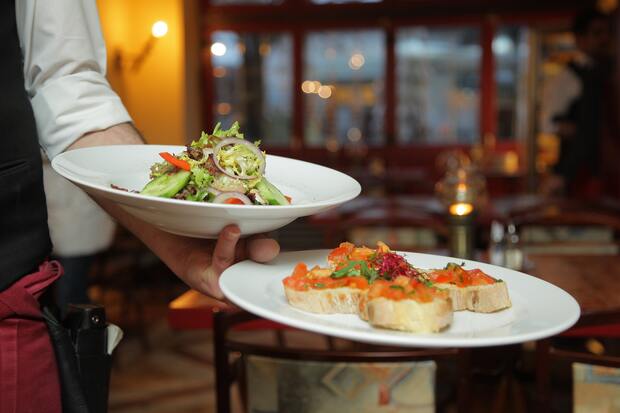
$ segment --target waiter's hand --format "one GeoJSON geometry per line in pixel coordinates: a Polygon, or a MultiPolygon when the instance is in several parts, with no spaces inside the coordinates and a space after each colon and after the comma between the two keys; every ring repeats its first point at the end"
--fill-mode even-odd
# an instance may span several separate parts
{"type": "MultiPolygon", "coordinates": [[[[210,245],[206,248],[196,248],[189,252],[183,272],[179,275],[191,288],[215,298],[222,299],[223,295],[219,287],[219,277],[224,270],[236,262],[248,258],[258,262],[268,262],[278,255],[280,248],[275,240],[257,236],[246,239],[240,239],[240,229],[233,224],[224,228],[220,234],[214,246],[210,245]]],[[[203,244],[197,240],[198,245],[203,244]]]]}

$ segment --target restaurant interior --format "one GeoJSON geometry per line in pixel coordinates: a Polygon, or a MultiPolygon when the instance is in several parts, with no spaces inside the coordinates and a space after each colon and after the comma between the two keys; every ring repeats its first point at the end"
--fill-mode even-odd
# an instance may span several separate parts
{"type": "Polygon", "coordinates": [[[110,246],[97,253],[88,272],[88,299],[105,307],[108,321],[119,326],[125,334],[114,353],[109,388],[108,412],[354,412],[620,412],[620,290],[615,285],[620,273],[620,141],[618,0],[131,0],[98,0],[99,13],[107,50],[107,76],[148,144],[187,145],[220,122],[226,128],[237,120],[247,139],[259,140],[266,153],[320,164],[354,177],[363,188],[360,196],[326,212],[298,219],[271,234],[285,251],[332,249],[344,241],[373,247],[381,240],[394,250],[428,253],[486,262],[521,271],[560,287],[576,298],[582,313],[575,326],[553,337],[510,345],[474,348],[397,348],[367,344],[305,331],[257,317],[190,290],[136,238],[118,226],[110,246]],[[574,99],[582,99],[581,130],[593,159],[562,169],[561,151],[567,139],[565,112],[574,99]],[[598,62],[579,36],[597,36],[605,52],[595,76],[566,74],[581,57],[598,62]],[[576,15],[598,12],[576,33],[576,15]]]}

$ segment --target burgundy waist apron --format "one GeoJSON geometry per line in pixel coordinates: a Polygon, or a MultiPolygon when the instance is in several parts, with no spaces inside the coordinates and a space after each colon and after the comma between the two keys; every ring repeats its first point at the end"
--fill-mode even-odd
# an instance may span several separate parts
{"type": "Polygon", "coordinates": [[[62,273],[62,268],[56,261],[42,263],[38,271],[21,278],[7,289],[0,292],[0,413],[58,413],[62,412],[59,379],[55,357],[46,325],[41,314],[38,298],[62,273]]]}

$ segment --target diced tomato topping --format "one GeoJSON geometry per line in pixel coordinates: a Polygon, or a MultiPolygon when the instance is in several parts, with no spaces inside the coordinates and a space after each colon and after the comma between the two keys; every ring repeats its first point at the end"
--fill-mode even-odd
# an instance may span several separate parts
{"type": "Polygon", "coordinates": [[[381,297],[397,301],[405,299],[411,299],[420,302],[430,302],[435,298],[443,298],[447,297],[447,292],[438,289],[424,284],[414,278],[404,277],[397,277],[394,281],[382,280],[378,280],[373,283],[368,292],[368,299],[381,297]]]}
{"type": "Polygon", "coordinates": [[[465,270],[460,267],[453,269],[444,269],[432,271],[431,278],[434,283],[447,283],[456,285],[462,287],[492,284],[496,282],[496,280],[479,269],[465,270]]]}
{"type": "Polygon", "coordinates": [[[359,248],[354,248],[352,252],[350,253],[349,258],[351,260],[359,260],[366,261],[376,252],[373,249],[365,247],[361,247],[359,248]]]}
{"type": "Polygon", "coordinates": [[[353,252],[354,248],[355,248],[353,244],[346,242],[340,244],[340,246],[332,250],[328,256],[328,260],[330,263],[337,264],[341,263],[347,260],[349,255],[353,252]]]}
{"type": "Polygon", "coordinates": [[[294,269],[292,276],[297,277],[304,276],[308,273],[308,269],[306,264],[302,262],[299,262],[294,269]]]}

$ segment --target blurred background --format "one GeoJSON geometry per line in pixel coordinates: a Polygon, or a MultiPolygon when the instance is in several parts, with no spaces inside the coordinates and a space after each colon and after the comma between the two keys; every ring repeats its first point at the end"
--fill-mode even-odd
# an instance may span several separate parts
{"type": "MultiPolygon", "coordinates": [[[[538,190],[541,178],[558,160],[558,137],[544,130],[541,109],[545,86],[578,51],[571,29],[573,15],[587,6],[597,6],[615,19],[616,1],[357,1],[218,0],[208,1],[137,1],[103,0],[99,2],[101,19],[108,47],[109,79],[150,143],[185,144],[220,121],[225,127],[237,119],[248,136],[261,140],[267,152],[307,159],[348,171],[363,182],[380,182],[388,175],[391,182],[364,188],[431,193],[441,172],[435,165],[439,153],[458,148],[474,156],[490,179],[491,194],[538,190]],[[151,35],[151,26],[158,20],[166,21],[168,29],[136,68],[126,63],[138,53],[151,35]]],[[[616,162],[604,166],[609,190],[619,193],[616,162]]],[[[617,43],[610,32],[609,55],[615,58],[617,43]]],[[[617,115],[607,119],[611,135],[617,115]]]]}

